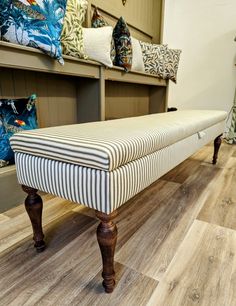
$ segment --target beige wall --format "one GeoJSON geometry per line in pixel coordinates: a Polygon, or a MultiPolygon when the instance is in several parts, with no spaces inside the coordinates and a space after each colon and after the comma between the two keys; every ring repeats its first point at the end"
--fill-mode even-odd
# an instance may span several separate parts
{"type": "Polygon", "coordinates": [[[236,34],[236,0],[200,0],[196,1],[190,0],[165,0],[165,12],[164,23],[163,42],[168,43],[170,47],[183,49],[178,76],[177,86],[171,82],[169,90],[169,106],[175,106],[181,109],[223,109],[229,111],[232,105],[236,81],[236,68],[234,64],[236,61],[236,42],[233,41],[236,34]]]}
{"type": "Polygon", "coordinates": [[[89,4],[93,6],[97,6],[102,12],[104,16],[105,12],[109,15],[107,16],[105,15],[106,18],[112,26],[116,23],[116,19],[123,16],[128,24],[131,31],[132,35],[139,39],[147,41],[159,42],[160,22],[162,10],[162,0],[132,0],[134,1],[128,0],[124,6],[121,0],[89,0],[89,4]]]}

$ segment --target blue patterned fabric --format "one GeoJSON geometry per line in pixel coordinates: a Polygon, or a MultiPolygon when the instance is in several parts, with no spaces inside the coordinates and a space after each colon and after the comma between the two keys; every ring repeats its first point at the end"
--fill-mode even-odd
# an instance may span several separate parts
{"type": "Polygon", "coordinates": [[[0,168],[9,164],[14,163],[14,154],[11,148],[9,140],[13,134],[23,130],[29,130],[38,128],[36,113],[36,109],[35,105],[36,95],[34,94],[28,98],[22,99],[0,99],[0,168]]]}
{"type": "Polygon", "coordinates": [[[9,14],[11,2],[10,0],[1,0],[0,3],[0,37],[2,37],[2,34],[5,33],[7,25],[8,24],[7,21],[9,17],[9,14]]]}
{"type": "Polygon", "coordinates": [[[1,0],[0,9],[0,21],[1,39],[14,43],[32,47],[39,49],[54,58],[59,60],[59,62],[63,64],[62,52],[60,39],[67,0],[11,0],[13,1],[5,0],[1,0]]]}

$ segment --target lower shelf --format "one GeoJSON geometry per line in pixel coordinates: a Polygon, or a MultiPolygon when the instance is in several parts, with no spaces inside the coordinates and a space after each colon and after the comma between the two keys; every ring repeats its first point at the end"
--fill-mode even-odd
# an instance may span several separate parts
{"type": "Polygon", "coordinates": [[[0,213],[20,204],[24,202],[25,195],[20,186],[17,180],[15,167],[16,166],[13,165],[1,168],[0,169],[0,213]]]}

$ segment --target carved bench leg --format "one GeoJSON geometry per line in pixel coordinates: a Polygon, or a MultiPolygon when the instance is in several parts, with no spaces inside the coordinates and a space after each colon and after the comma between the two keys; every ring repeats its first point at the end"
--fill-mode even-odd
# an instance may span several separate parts
{"type": "Polygon", "coordinates": [[[215,138],[214,143],[214,153],[212,163],[215,164],[217,163],[218,154],[220,146],[222,142],[221,135],[222,137],[222,134],[220,135],[219,136],[215,138]]]}
{"type": "Polygon", "coordinates": [[[28,194],[27,198],[25,200],[25,207],[30,219],[32,225],[33,231],[33,238],[35,242],[34,247],[36,248],[37,252],[42,252],[45,248],[45,244],[44,239],[43,241],[44,236],[42,228],[42,213],[43,203],[41,197],[37,194],[37,190],[27,186],[22,185],[22,189],[28,194]]]}
{"type": "Polygon", "coordinates": [[[113,220],[118,213],[115,211],[109,215],[98,211],[96,211],[96,215],[101,221],[97,229],[97,238],[101,253],[102,257],[103,265],[103,269],[102,276],[104,280],[103,283],[103,287],[105,288],[105,292],[110,293],[113,291],[115,284],[114,258],[114,255],[117,238],[117,229],[116,225],[112,222],[112,218],[113,220]]]}

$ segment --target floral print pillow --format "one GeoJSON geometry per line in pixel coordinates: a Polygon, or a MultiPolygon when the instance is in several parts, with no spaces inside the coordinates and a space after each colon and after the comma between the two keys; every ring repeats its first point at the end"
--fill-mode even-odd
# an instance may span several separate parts
{"type": "Polygon", "coordinates": [[[60,39],[67,0],[15,0],[9,1],[3,0],[4,3],[1,6],[0,21],[1,39],[14,43],[27,46],[33,47],[41,50],[53,58],[57,59],[62,65],[63,63],[62,52],[60,39]]]}
{"type": "Polygon", "coordinates": [[[117,66],[124,67],[125,71],[127,71],[127,72],[131,70],[132,62],[132,48],[131,37],[129,29],[123,17],[119,17],[121,18],[118,20],[113,32],[113,37],[115,42],[116,52],[116,59],[115,63],[117,66]]]}
{"type": "Polygon", "coordinates": [[[35,129],[38,127],[37,120],[35,103],[36,99],[36,95],[34,94],[28,98],[16,99],[0,99],[0,168],[9,164],[14,163],[14,154],[11,148],[9,138],[15,133],[25,130],[35,129]]]}

